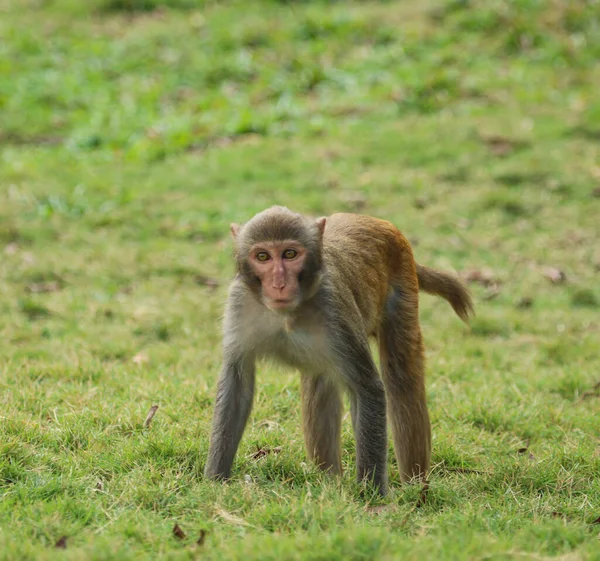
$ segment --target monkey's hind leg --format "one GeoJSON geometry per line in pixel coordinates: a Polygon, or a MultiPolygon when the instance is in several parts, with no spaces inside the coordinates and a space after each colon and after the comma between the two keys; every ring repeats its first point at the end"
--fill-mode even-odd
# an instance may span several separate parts
{"type": "Polygon", "coordinates": [[[342,403],[339,389],[336,384],[325,376],[301,373],[301,397],[304,435],[308,456],[323,470],[337,475],[341,474],[341,433],[342,403]]]}
{"type": "Polygon", "coordinates": [[[425,478],[429,469],[431,449],[431,433],[429,416],[426,401],[423,347],[418,315],[418,292],[395,289],[388,298],[379,336],[381,370],[386,392],[386,397],[391,424],[395,453],[402,481],[406,481],[416,477],[425,478]]]}

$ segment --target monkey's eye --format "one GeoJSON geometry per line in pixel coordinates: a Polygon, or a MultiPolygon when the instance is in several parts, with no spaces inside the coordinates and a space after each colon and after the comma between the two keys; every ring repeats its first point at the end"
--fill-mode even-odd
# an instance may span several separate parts
{"type": "Polygon", "coordinates": [[[293,249],[288,249],[284,251],[283,256],[286,259],[294,259],[297,255],[297,251],[293,249]]]}
{"type": "Polygon", "coordinates": [[[270,259],[270,257],[268,253],[263,251],[260,252],[256,254],[256,259],[261,262],[264,262],[270,259]]]}

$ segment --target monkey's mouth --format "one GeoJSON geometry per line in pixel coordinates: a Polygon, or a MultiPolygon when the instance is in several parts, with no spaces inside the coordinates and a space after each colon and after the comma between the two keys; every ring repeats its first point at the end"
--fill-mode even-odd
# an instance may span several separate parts
{"type": "Polygon", "coordinates": [[[269,306],[268,307],[274,310],[287,310],[295,307],[296,304],[294,299],[276,299],[272,298],[269,302],[269,306]]]}

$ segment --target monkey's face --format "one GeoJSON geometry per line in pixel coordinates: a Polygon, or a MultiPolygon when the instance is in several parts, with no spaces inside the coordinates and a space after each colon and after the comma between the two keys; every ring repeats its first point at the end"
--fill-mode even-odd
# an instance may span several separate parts
{"type": "Polygon", "coordinates": [[[253,273],[260,280],[261,292],[260,296],[263,303],[268,309],[275,311],[291,311],[300,305],[302,298],[301,284],[299,279],[303,269],[307,255],[307,249],[297,241],[263,242],[253,245],[249,251],[248,260],[253,273]]]}
{"type": "Polygon", "coordinates": [[[304,301],[313,297],[321,281],[322,255],[322,239],[326,221],[324,217],[314,221],[294,213],[283,207],[273,207],[254,216],[249,222],[242,226],[235,224],[231,225],[238,274],[241,279],[268,309],[280,312],[290,312],[301,306],[304,301]]]}

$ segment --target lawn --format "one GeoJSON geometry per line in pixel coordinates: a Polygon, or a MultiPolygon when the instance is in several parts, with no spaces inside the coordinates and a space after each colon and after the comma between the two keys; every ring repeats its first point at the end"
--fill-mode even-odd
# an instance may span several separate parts
{"type": "Polygon", "coordinates": [[[392,0],[386,1],[0,0],[0,559],[547,559],[600,559],[600,3],[593,0],[392,0]],[[433,432],[433,467],[427,494],[417,485],[401,486],[390,443],[390,494],[383,500],[363,495],[354,481],[354,441],[348,416],[343,425],[343,478],[335,481],[319,473],[306,459],[300,427],[298,375],[274,365],[261,366],[254,410],[235,463],[233,480],[227,485],[202,480],[220,358],[220,321],[232,268],[229,226],[275,203],[316,216],[342,211],[371,214],[394,222],[412,242],[418,262],[457,272],[469,281],[478,314],[470,326],[462,325],[445,302],[423,294],[419,310],[427,349],[427,389],[433,432]],[[153,420],[144,423],[151,406],[159,405],[153,420]]]}

